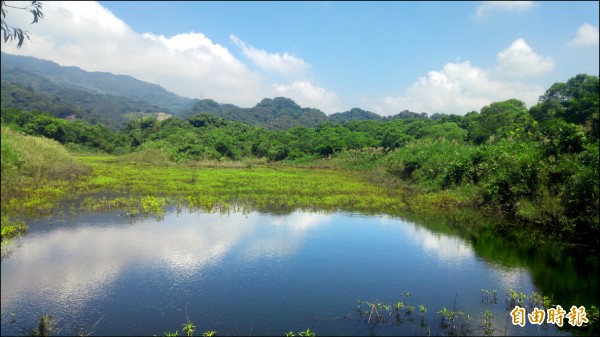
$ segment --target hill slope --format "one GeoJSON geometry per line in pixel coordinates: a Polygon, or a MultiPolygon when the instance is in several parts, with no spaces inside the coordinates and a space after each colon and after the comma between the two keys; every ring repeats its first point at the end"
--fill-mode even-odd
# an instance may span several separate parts
{"type": "Polygon", "coordinates": [[[318,109],[310,108],[302,108],[291,99],[283,97],[277,97],[273,99],[265,98],[255,106],[251,108],[242,108],[229,104],[221,104],[209,99],[197,100],[192,108],[184,113],[185,117],[204,112],[224,118],[249,124],[262,126],[270,129],[279,130],[285,130],[300,125],[310,127],[314,127],[328,120],[327,115],[318,109]]]}
{"type": "Polygon", "coordinates": [[[50,61],[29,57],[1,53],[2,71],[2,107],[10,107],[25,110],[37,109],[49,112],[61,118],[74,117],[92,123],[100,122],[109,126],[121,128],[134,116],[166,112],[185,119],[199,113],[207,113],[227,119],[277,130],[283,130],[298,126],[315,127],[324,122],[341,123],[356,120],[386,120],[416,118],[428,118],[426,113],[416,113],[405,110],[394,116],[383,117],[375,113],[357,108],[344,112],[335,113],[329,116],[315,108],[301,107],[292,100],[284,97],[266,98],[251,108],[241,108],[232,104],[222,104],[210,99],[199,100],[182,97],[172,93],[157,85],[138,80],[130,76],[113,74],[104,72],[88,72],[76,67],[64,67],[50,61]]]}
{"type": "Polygon", "coordinates": [[[0,86],[1,108],[9,107],[24,110],[39,110],[49,112],[58,117],[80,119],[92,124],[99,122],[114,128],[121,128],[125,126],[131,117],[135,117],[139,113],[146,114],[166,111],[162,108],[144,101],[134,101],[123,96],[93,93],[82,90],[60,86],[46,78],[17,68],[7,69],[2,68],[2,81],[0,86]]]}
{"type": "Polygon", "coordinates": [[[32,57],[12,55],[1,52],[2,81],[14,83],[16,79],[8,73],[15,73],[15,68],[20,69],[32,74],[44,77],[57,86],[84,91],[93,94],[106,94],[116,96],[122,96],[133,101],[144,101],[159,107],[164,111],[177,114],[192,105],[193,99],[179,96],[166,90],[158,85],[142,81],[126,75],[116,75],[106,72],[88,72],[74,66],[63,67],[53,62],[32,57]]]}

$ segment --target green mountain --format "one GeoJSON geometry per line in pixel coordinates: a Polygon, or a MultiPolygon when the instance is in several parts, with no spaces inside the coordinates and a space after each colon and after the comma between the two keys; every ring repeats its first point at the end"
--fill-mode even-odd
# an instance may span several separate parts
{"type": "Polygon", "coordinates": [[[172,93],[157,85],[138,80],[130,76],[113,74],[105,72],[88,72],[76,67],[64,67],[50,61],[30,57],[13,55],[1,52],[2,106],[26,110],[43,110],[62,118],[76,118],[92,123],[98,122],[117,128],[122,128],[134,117],[165,112],[181,118],[188,118],[199,113],[205,113],[231,120],[264,127],[275,130],[285,130],[297,126],[315,127],[324,122],[341,123],[357,120],[385,120],[416,118],[428,118],[426,113],[416,113],[405,110],[394,116],[383,117],[375,113],[357,108],[344,112],[335,113],[329,116],[317,109],[300,106],[292,100],[284,97],[266,98],[252,108],[241,108],[232,104],[222,104],[210,99],[199,100],[182,97],[172,93]]]}
{"type": "Polygon", "coordinates": [[[372,112],[363,110],[358,108],[354,108],[349,111],[336,113],[329,115],[329,121],[336,123],[343,123],[347,121],[358,120],[383,120],[383,117],[379,115],[372,112]]]}
{"type": "Polygon", "coordinates": [[[427,113],[417,113],[405,110],[395,115],[383,117],[375,113],[357,108],[344,112],[335,113],[328,116],[318,109],[310,108],[302,108],[291,99],[283,97],[279,97],[272,99],[265,98],[253,108],[241,108],[231,104],[222,104],[210,99],[196,100],[194,105],[183,114],[183,118],[188,118],[193,115],[200,113],[206,113],[231,120],[264,127],[275,130],[285,130],[297,126],[315,127],[324,122],[340,123],[341,124],[349,121],[362,120],[388,121],[398,119],[428,119],[427,113]]]}
{"type": "Polygon", "coordinates": [[[428,119],[428,114],[425,112],[420,113],[412,112],[408,110],[404,110],[399,113],[395,115],[389,116],[384,118],[384,120],[405,119],[428,119]]]}
{"type": "Polygon", "coordinates": [[[179,96],[166,90],[158,85],[142,81],[126,75],[116,75],[105,72],[88,72],[76,67],[71,66],[63,67],[51,61],[25,56],[19,56],[1,52],[2,81],[24,85],[24,83],[20,83],[9,73],[15,74],[15,69],[20,69],[32,74],[41,76],[58,86],[87,92],[91,94],[97,94],[121,96],[133,101],[143,101],[159,107],[163,111],[176,114],[190,107],[194,103],[192,99],[179,96]]]}
{"type": "Polygon", "coordinates": [[[0,95],[1,99],[0,108],[15,108],[23,110],[37,110],[49,112],[55,116],[63,118],[83,120],[91,124],[101,123],[114,128],[123,128],[131,118],[141,115],[152,114],[165,111],[165,109],[144,101],[134,101],[123,96],[104,94],[92,93],[79,89],[75,89],[58,85],[46,78],[23,70],[19,68],[2,68],[2,79],[0,87],[0,95]]]}
{"type": "Polygon", "coordinates": [[[328,121],[327,116],[322,111],[312,108],[302,108],[291,99],[283,97],[277,97],[273,99],[265,98],[255,106],[251,108],[242,108],[229,104],[221,104],[209,99],[197,100],[191,109],[185,112],[184,116],[191,116],[200,113],[208,113],[220,117],[249,124],[262,126],[274,130],[285,130],[300,125],[310,127],[315,127],[324,122],[328,121]]]}

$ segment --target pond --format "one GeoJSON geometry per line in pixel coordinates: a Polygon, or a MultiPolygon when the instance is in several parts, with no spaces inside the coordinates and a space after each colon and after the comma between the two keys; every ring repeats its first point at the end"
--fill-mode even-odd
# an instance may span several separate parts
{"type": "MultiPolygon", "coordinates": [[[[37,326],[37,318],[47,313],[57,319],[55,331],[62,335],[89,333],[96,335],[162,335],[166,331],[183,333],[183,324],[189,319],[196,327],[195,336],[213,330],[222,335],[282,335],[286,332],[314,331],[317,335],[365,335],[370,334],[435,335],[453,333],[449,328],[440,326],[442,309],[464,313],[465,330],[458,333],[484,334],[483,314],[487,309],[493,316],[489,322],[496,335],[570,335],[553,324],[514,326],[505,301],[510,288],[526,294],[540,293],[529,268],[479,256],[470,241],[431,230],[421,225],[395,217],[344,213],[296,212],[278,215],[255,212],[243,213],[169,212],[162,217],[131,220],[117,213],[80,215],[70,218],[41,220],[33,224],[9,257],[2,260],[1,286],[2,335],[21,334],[37,326]],[[398,325],[393,319],[375,323],[373,307],[363,302],[395,304],[399,301],[406,305],[398,325]],[[497,293],[496,303],[491,299],[494,289],[497,293]],[[363,318],[356,309],[360,306],[365,314],[363,318]],[[411,315],[406,312],[411,305],[415,307],[411,315]],[[427,309],[420,317],[420,305],[427,309]]],[[[570,289],[589,294],[590,289],[570,289]]],[[[378,312],[384,317],[386,309],[380,306],[378,312]]],[[[571,267],[553,266],[557,270],[571,267]]]]}

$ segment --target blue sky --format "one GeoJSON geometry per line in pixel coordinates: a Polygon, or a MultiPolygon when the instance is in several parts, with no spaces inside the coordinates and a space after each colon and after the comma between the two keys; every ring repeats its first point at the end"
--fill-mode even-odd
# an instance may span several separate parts
{"type": "Polygon", "coordinates": [[[394,114],[406,109],[418,112],[463,114],[500,100],[518,97],[530,106],[555,82],[562,82],[579,73],[598,75],[599,51],[598,42],[599,2],[230,2],[120,2],[76,3],[44,2],[44,19],[34,26],[26,13],[9,12],[9,17],[32,33],[32,40],[19,49],[3,45],[3,51],[53,60],[62,65],[74,65],[90,71],[106,71],[128,75],[163,86],[168,90],[187,97],[214,99],[219,102],[251,107],[265,97],[287,96],[303,106],[316,107],[329,114],[358,107],[384,115],[394,114]]]}

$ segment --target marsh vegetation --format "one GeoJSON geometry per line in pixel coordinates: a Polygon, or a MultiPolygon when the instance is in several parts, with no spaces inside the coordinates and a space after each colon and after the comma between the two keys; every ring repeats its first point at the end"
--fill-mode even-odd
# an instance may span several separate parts
{"type": "MultiPolygon", "coordinates": [[[[131,223],[161,220],[177,214],[217,214],[224,217],[259,213],[287,217],[303,211],[307,214],[354,214],[376,218],[382,216],[401,217],[440,235],[461,238],[478,257],[511,268],[525,268],[533,279],[527,291],[539,290],[555,304],[597,306],[598,270],[597,252],[599,243],[598,142],[598,76],[579,75],[564,83],[556,83],[529,110],[518,99],[497,102],[464,116],[415,116],[386,120],[327,122],[313,128],[298,126],[278,131],[231,121],[202,112],[186,120],[145,117],[133,120],[122,130],[61,119],[44,112],[2,109],[2,268],[12,262],[18,239],[28,240],[27,232],[37,233],[42,225],[68,222],[82,215],[116,214],[131,223]]],[[[483,321],[477,332],[492,334],[499,311],[461,311],[450,304],[408,303],[404,300],[389,304],[379,301],[363,302],[358,312],[370,327],[408,320],[423,323],[436,312],[440,314],[444,334],[471,334],[474,316],[483,321]]],[[[377,243],[369,243],[370,259],[389,259],[390,252],[378,250],[377,243]]],[[[279,325],[280,331],[314,333],[313,327],[279,325]]],[[[496,304],[496,293],[483,293],[482,301],[496,304]]],[[[526,300],[515,291],[515,304],[526,300]]],[[[209,331],[219,331],[218,325],[208,325],[209,331]]],[[[366,249],[362,241],[354,249],[366,249]]],[[[347,231],[340,227],[337,236],[347,231]]]]}

